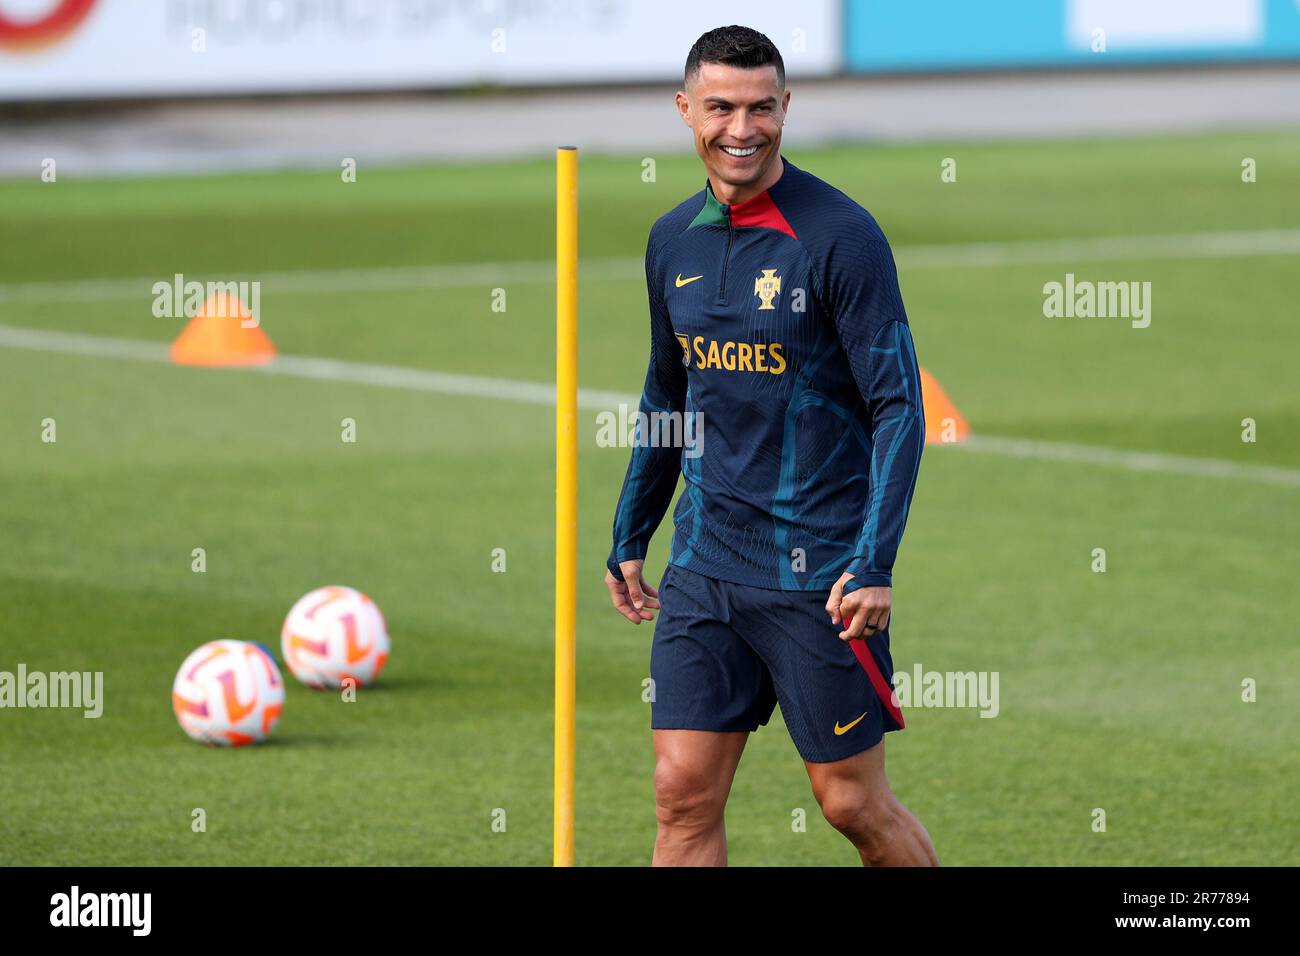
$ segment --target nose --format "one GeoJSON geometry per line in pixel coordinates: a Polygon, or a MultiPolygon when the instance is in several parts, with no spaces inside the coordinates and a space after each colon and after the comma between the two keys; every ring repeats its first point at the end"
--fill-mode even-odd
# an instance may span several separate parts
{"type": "Polygon", "coordinates": [[[740,143],[746,143],[753,134],[755,126],[748,111],[744,109],[736,109],[733,114],[727,129],[728,135],[734,140],[740,143]]]}

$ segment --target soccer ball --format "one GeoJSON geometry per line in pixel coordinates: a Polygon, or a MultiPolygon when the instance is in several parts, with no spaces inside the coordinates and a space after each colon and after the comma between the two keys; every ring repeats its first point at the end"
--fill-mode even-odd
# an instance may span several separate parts
{"type": "Polygon", "coordinates": [[[329,586],[312,591],[303,597],[291,608],[282,628],[282,654],[291,672],[303,683],[316,688],[338,688],[350,677],[357,686],[366,686],[374,682],[387,661],[390,650],[390,641],[383,616],[373,601],[366,595],[349,587],[329,586]]]}
{"type": "Polygon", "coordinates": [[[173,710],[183,730],[193,739],[208,744],[224,746],[242,746],[263,741],[274,730],[282,711],[285,694],[280,672],[274,660],[265,648],[255,643],[235,640],[216,640],[203,645],[191,653],[181,665],[173,684],[173,710]]]}

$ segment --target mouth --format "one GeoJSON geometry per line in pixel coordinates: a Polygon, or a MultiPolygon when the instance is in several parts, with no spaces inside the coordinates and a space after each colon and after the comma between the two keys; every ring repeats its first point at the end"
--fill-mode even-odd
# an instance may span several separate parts
{"type": "Polygon", "coordinates": [[[745,158],[753,155],[760,149],[757,145],[746,147],[737,147],[724,145],[720,145],[719,149],[728,155],[737,158],[745,158]]]}

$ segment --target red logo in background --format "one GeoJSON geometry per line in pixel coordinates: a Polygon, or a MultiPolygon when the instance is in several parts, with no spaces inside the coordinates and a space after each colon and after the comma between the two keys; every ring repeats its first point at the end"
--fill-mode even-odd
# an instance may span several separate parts
{"type": "Polygon", "coordinates": [[[97,0],[59,0],[51,12],[34,20],[18,21],[4,10],[3,0],[0,0],[0,49],[25,52],[55,44],[64,39],[77,28],[86,17],[97,0]]]}

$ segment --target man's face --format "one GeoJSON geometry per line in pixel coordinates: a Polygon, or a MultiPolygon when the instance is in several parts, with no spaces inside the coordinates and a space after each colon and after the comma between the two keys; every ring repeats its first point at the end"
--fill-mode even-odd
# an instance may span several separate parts
{"type": "Polygon", "coordinates": [[[789,101],[789,92],[781,88],[774,65],[750,69],[705,62],[687,84],[686,91],[677,93],[677,104],[683,120],[693,131],[697,151],[712,178],[735,187],[750,185],[762,179],[779,153],[781,131],[789,101]]]}

